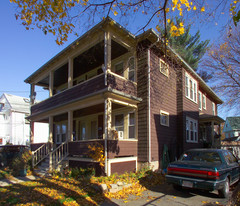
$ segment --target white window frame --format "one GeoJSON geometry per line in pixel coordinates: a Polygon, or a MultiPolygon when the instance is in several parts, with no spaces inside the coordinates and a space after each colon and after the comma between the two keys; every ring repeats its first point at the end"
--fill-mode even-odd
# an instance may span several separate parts
{"type": "Polygon", "coordinates": [[[186,117],[186,142],[189,143],[198,143],[198,121],[189,117],[186,117]],[[191,129],[191,123],[193,127],[191,129]],[[190,137],[192,136],[193,138],[190,137]]]}
{"type": "Polygon", "coordinates": [[[202,97],[202,101],[203,109],[207,110],[206,109],[206,95],[203,94],[202,97]]]}
{"type": "Polygon", "coordinates": [[[135,67],[136,69],[135,64],[135,58],[136,57],[132,56],[128,59],[128,78],[130,81],[134,81],[135,83],[136,79],[136,72],[135,67]],[[133,80],[130,80],[129,78],[130,74],[129,76],[130,72],[133,72],[134,74],[133,78],[134,76],[133,80]],[[133,68],[130,69],[130,60],[133,59],[133,68]]]}
{"type": "Polygon", "coordinates": [[[159,71],[163,74],[168,77],[169,75],[169,65],[164,61],[160,58],[159,59],[159,71]]]}
{"type": "Polygon", "coordinates": [[[203,97],[202,92],[199,91],[199,110],[203,111],[202,110],[203,105],[202,102],[202,95],[203,97]]]}
{"type": "Polygon", "coordinates": [[[216,114],[216,105],[213,101],[212,103],[212,110],[214,117],[216,114]]]}
{"type": "Polygon", "coordinates": [[[198,98],[197,97],[197,81],[190,75],[186,72],[185,75],[185,96],[192,101],[196,103],[197,103],[198,98]],[[192,85],[189,84],[192,83],[192,85]]]}
{"type": "Polygon", "coordinates": [[[169,127],[169,113],[162,110],[160,110],[160,125],[166,126],[169,127]],[[166,118],[166,121],[163,119],[166,118]]]}

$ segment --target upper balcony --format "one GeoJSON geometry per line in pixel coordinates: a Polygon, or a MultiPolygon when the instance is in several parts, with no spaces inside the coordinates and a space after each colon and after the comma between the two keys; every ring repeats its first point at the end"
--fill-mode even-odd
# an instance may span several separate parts
{"type": "Polygon", "coordinates": [[[137,99],[136,66],[136,46],[133,38],[122,39],[117,37],[117,34],[112,30],[110,31],[102,30],[81,39],[76,43],[68,47],[25,80],[26,82],[31,84],[31,98],[32,102],[31,115],[35,115],[47,112],[51,110],[70,105],[93,96],[100,95],[107,92],[135,100],[137,99]],[[36,85],[41,87],[49,91],[49,97],[40,103],[34,103],[36,85]]]}

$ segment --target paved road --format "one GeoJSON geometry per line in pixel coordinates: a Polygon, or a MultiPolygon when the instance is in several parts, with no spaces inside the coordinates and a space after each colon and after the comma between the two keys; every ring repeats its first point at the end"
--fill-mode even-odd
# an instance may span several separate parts
{"type": "Polygon", "coordinates": [[[124,200],[118,200],[112,199],[110,203],[105,202],[102,206],[117,206],[115,205],[124,206],[160,206],[199,206],[206,205],[204,206],[219,205],[227,205],[228,199],[220,198],[219,199],[217,191],[211,192],[202,191],[190,189],[184,189],[180,191],[177,191],[173,189],[171,185],[164,183],[165,184],[159,186],[155,188],[144,192],[142,197],[140,197],[132,196],[128,198],[127,202],[122,201],[124,200]]]}

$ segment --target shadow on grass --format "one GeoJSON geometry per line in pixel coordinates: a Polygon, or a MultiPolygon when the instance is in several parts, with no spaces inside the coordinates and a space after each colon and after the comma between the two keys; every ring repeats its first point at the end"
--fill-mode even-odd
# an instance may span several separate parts
{"type": "Polygon", "coordinates": [[[100,205],[104,202],[107,202],[111,205],[117,205],[108,199],[102,194],[98,185],[92,183],[87,179],[79,181],[73,179],[61,178],[43,178],[41,179],[17,184],[9,185],[11,186],[0,187],[0,205],[10,205],[23,204],[46,205],[61,205],[66,204],[87,205],[100,205]]]}

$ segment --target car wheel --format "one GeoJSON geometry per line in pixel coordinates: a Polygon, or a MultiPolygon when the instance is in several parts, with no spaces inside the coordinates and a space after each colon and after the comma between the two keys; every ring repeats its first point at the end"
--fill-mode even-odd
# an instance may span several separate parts
{"type": "Polygon", "coordinates": [[[180,191],[182,188],[182,186],[174,184],[173,183],[173,188],[176,190],[180,191]]]}
{"type": "Polygon", "coordinates": [[[229,194],[230,187],[228,178],[227,178],[224,184],[224,187],[222,189],[218,190],[219,196],[223,198],[227,198],[229,194]]]}

